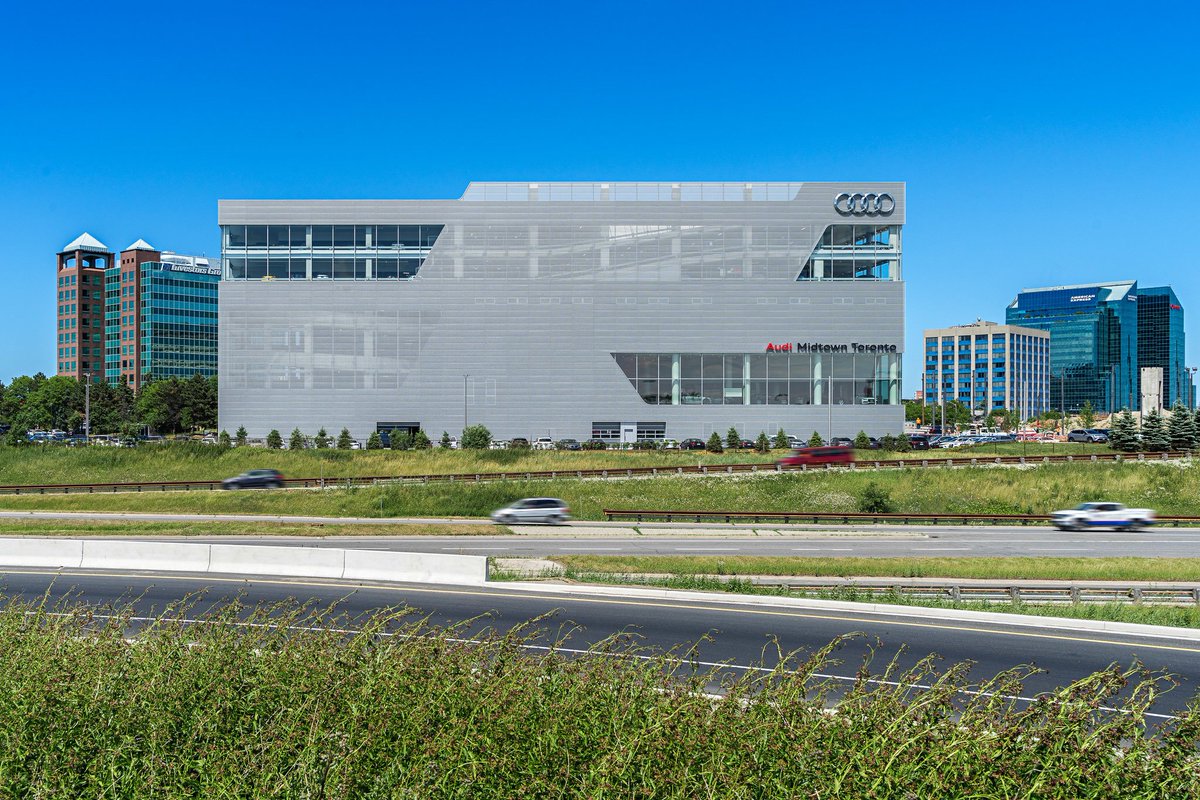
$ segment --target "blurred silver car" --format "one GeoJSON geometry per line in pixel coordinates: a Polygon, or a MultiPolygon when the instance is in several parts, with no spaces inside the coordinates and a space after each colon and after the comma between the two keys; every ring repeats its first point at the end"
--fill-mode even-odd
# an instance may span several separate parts
{"type": "Polygon", "coordinates": [[[528,498],[517,501],[506,507],[497,510],[491,514],[491,519],[495,522],[505,524],[520,524],[534,522],[554,524],[560,524],[570,519],[570,510],[565,501],[555,498],[528,498]]]}

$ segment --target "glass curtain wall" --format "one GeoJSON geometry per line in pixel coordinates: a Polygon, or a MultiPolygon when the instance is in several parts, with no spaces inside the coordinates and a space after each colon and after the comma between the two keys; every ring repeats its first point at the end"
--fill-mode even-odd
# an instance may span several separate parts
{"type": "Polygon", "coordinates": [[[223,227],[223,254],[226,280],[408,280],[416,276],[444,225],[232,225],[223,227]]]}

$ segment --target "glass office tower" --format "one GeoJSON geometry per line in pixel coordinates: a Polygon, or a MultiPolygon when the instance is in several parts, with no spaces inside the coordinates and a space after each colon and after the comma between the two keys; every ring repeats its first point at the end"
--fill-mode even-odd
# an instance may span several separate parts
{"type": "Polygon", "coordinates": [[[1069,412],[1076,412],[1088,401],[1096,411],[1109,412],[1125,408],[1136,409],[1138,402],[1138,294],[1136,281],[1024,289],[1006,310],[1007,324],[1043,330],[1050,332],[1050,402],[1055,409],[1062,405],[1069,412]]]}
{"type": "Polygon", "coordinates": [[[1184,309],[1170,286],[1141,289],[1138,293],[1138,368],[1161,367],[1163,371],[1163,405],[1169,409],[1178,400],[1189,406],[1191,402],[1190,383],[1185,365],[1184,309]]]}

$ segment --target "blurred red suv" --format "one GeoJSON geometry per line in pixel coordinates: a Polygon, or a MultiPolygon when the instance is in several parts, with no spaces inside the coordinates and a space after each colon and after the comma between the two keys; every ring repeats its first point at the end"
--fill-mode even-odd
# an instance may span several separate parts
{"type": "Polygon", "coordinates": [[[846,464],[854,462],[853,448],[838,446],[822,446],[820,447],[807,447],[795,449],[790,455],[783,458],[777,462],[780,466],[793,467],[832,464],[846,464]]]}

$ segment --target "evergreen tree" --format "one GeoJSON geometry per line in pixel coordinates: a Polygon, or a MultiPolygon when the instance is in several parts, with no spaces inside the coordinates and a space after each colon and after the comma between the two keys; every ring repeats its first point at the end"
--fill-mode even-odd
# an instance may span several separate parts
{"type": "Polygon", "coordinates": [[[1086,400],[1081,408],[1079,414],[1081,426],[1086,429],[1092,429],[1095,425],[1095,412],[1090,400],[1086,400]]]}
{"type": "Polygon", "coordinates": [[[246,446],[248,438],[247,432],[244,426],[239,426],[235,434],[237,446],[241,447],[246,446]]]}
{"type": "Polygon", "coordinates": [[[788,438],[783,428],[780,429],[774,438],[773,445],[774,449],[787,449],[789,446],[788,438]]]}
{"type": "Polygon", "coordinates": [[[413,438],[413,445],[414,449],[432,449],[432,443],[428,435],[422,430],[418,430],[413,438]]]}
{"type": "Polygon", "coordinates": [[[447,431],[443,431],[439,444],[442,449],[450,449],[451,445],[451,440],[450,436],[447,431]]]}
{"type": "Polygon", "coordinates": [[[394,450],[409,450],[412,446],[412,436],[406,431],[394,431],[390,437],[391,447],[394,450]]]}
{"type": "Polygon", "coordinates": [[[1170,446],[1170,438],[1162,416],[1157,409],[1152,409],[1144,416],[1142,426],[1142,449],[1148,452],[1162,452],[1168,450],[1170,446]]]}
{"type": "Polygon", "coordinates": [[[818,432],[814,431],[810,437],[808,441],[808,447],[818,447],[824,445],[824,441],[818,432]]]}
{"type": "Polygon", "coordinates": [[[366,450],[378,450],[383,448],[382,439],[378,431],[373,431],[369,436],[366,443],[366,450]]]}
{"type": "Polygon", "coordinates": [[[731,450],[736,449],[739,447],[741,437],[734,426],[731,426],[727,432],[725,442],[726,447],[731,450]]]}
{"type": "Polygon", "coordinates": [[[1171,449],[1177,451],[1191,451],[1196,447],[1197,433],[1195,419],[1191,412],[1183,405],[1182,401],[1177,401],[1171,412],[1168,429],[1171,449]]]}
{"type": "Polygon", "coordinates": [[[1126,409],[1119,414],[1115,415],[1109,435],[1111,448],[1121,452],[1132,452],[1139,449],[1136,424],[1130,411],[1126,409]]]}
{"type": "Polygon", "coordinates": [[[348,428],[344,427],[338,437],[336,445],[337,449],[342,450],[348,450],[352,449],[353,440],[349,431],[348,428]]]}
{"type": "Polygon", "coordinates": [[[765,432],[760,431],[760,433],[757,438],[755,448],[757,452],[765,454],[771,449],[771,443],[765,432]]]}
{"type": "Polygon", "coordinates": [[[282,449],[283,443],[281,435],[279,431],[273,428],[268,434],[266,440],[266,446],[270,449],[282,449]]]}
{"type": "Polygon", "coordinates": [[[854,447],[857,449],[870,449],[870,439],[864,430],[860,430],[854,440],[854,447]]]}
{"type": "Polygon", "coordinates": [[[322,426],[314,439],[314,445],[316,449],[327,449],[329,446],[329,438],[326,430],[322,426]]]}
{"type": "Polygon", "coordinates": [[[222,449],[226,450],[231,448],[232,444],[229,433],[225,429],[222,429],[218,438],[218,446],[222,449]]]}
{"type": "Polygon", "coordinates": [[[290,434],[288,449],[291,450],[301,450],[306,448],[306,441],[304,436],[297,426],[290,434]]]}
{"type": "Polygon", "coordinates": [[[714,431],[709,438],[707,442],[706,448],[709,452],[716,453],[722,453],[724,449],[720,435],[714,431]]]}

